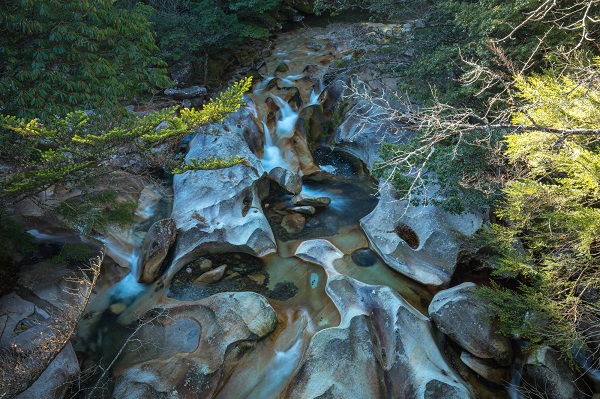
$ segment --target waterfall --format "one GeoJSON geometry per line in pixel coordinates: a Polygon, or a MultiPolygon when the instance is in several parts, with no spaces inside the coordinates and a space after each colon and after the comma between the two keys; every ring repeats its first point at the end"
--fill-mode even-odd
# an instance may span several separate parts
{"type": "Polygon", "coordinates": [[[266,124],[263,121],[263,127],[265,138],[264,154],[261,160],[264,169],[268,172],[276,167],[282,167],[289,170],[289,167],[281,155],[279,148],[273,144],[271,134],[266,124]]]}
{"type": "Polygon", "coordinates": [[[281,119],[277,121],[277,137],[282,138],[287,137],[291,137],[293,134],[295,124],[298,117],[298,113],[294,111],[289,104],[281,98],[275,95],[273,95],[274,100],[279,107],[281,112],[281,119]]]}
{"type": "Polygon", "coordinates": [[[97,239],[105,245],[107,255],[114,260],[120,259],[128,264],[130,268],[130,272],[118,283],[111,288],[112,296],[118,299],[126,299],[136,296],[145,290],[145,285],[137,282],[140,259],[140,253],[139,249],[132,249],[131,252],[119,245],[119,242],[114,243],[107,238],[99,237],[97,239]]]}
{"type": "Polygon", "coordinates": [[[318,82],[313,88],[310,95],[309,106],[312,105],[319,105],[319,98],[324,89],[323,84],[321,80],[318,81],[318,82]]]}
{"type": "MultiPolygon", "coordinates": [[[[301,317],[294,322],[290,322],[292,317],[288,312],[288,321],[291,331],[297,331],[294,342],[285,350],[274,350],[274,356],[264,371],[264,376],[246,397],[246,399],[273,399],[278,397],[289,381],[301,358],[303,350],[303,338],[304,329],[312,333],[313,329],[307,311],[301,311],[301,317]]],[[[285,334],[281,335],[279,345],[285,344],[286,340],[285,334]]]]}

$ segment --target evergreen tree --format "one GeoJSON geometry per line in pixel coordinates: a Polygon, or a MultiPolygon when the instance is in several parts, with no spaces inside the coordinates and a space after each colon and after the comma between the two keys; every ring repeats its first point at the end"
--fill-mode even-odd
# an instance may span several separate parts
{"type": "Polygon", "coordinates": [[[153,9],[140,3],[130,9],[117,8],[112,0],[93,0],[71,1],[49,0],[10,0],[0,2],[0,93],[0,112],[30,119],[37,118],[44,121],[53,116],[62,116],[77,109],[110,109],[116,107],[121,98],[139,95],[169,83],[164,71],[165,64],[155,56],[157,49],[148,21],[153,9]]]}

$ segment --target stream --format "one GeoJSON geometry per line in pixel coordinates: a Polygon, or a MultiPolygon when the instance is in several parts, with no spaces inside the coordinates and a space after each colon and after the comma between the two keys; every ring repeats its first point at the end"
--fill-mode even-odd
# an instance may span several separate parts
{"type": "MultiPolygon", "coordinates": [[[[272,188],[259,202],[275,239],[276,251],[256,257],[247,250],[203,250],[179,259],[178,265],[153,284],[138,283],[143,236],[153,222],[169,217],[170,207],[146,208],[144,226],[135,226],[127,243],[102,238],[109,257],[129,265],[130,274],[95,299],[90,317],[82,325],[77,349],[86,355],[83,364],[111,366],[114,379],[106,381],[106,392],[116,389],[111,397],[159,397],[149,392],[162,392],[160,397],[178,398],[197,397],[271,399],[303,396],[314,383],[302,380],[314,356],[315,339],[353,326],[357,319],[379,314],[367,298],[362,305],[339,306],[342,294],[334,283],[348,282],[359,292],[391,292],[400,294],[404,308],[425,320],[434,291],[391,269],[372,248],[359,222],[375,208],[379,200],[377,184],[359,159],[335,148],[324,146],[321,138],[311,141],[310,150],[297,140],[299,127],[309,109],[322,108],[323,94],[327,85],[327,70],[335,59],[342,56],[320,28],[301,28],[278,36],[272,54],[259,70],[245,108],[263,138],[263,147],[256,152],[266,173],[278,167],[304,176],[301,194],[310,197],[328,197],[332,203],[304,216],[302,231],[291,233],[282,227],[282,220],[292,207],[292,194],[272,188]],[[213,329],[179,311],[178,303],[191,308],[218,295],[253,292],[262,295],[276,314],[277,326],[264,339],[244,338],[246,349],[235,349],[233,344],[226,348],[222,367],[197,366],[185,355],[198,352],[204,338],[213,329]],[[146,371],[144,362],[158,369],[163,368],[170,378],[182,371],[173,369],[169,359],[179,355],[188,369],[207,367],[197,385],[206,386],[210,396],[196,396],[186,381],[171,389],[148,374],[139,391],[118,382],[125,376],[146,371]],[[141,331],[137,337],[143,344],[127,342],[135,325],[135,316],[162,306],[172,309],[171,318],[141,331]],[[213,284],[197,283],[199,276],[207,270],[206,265],[226,265],[229,274],[213,284]],[[312,249],[302,256],[304,248],[322,248],[324,240],[332,246],[330,259],[312,249]],[[124,353],[111,363],[123,346],[124,353]],[[309,259],[313,254],[321,260],[315,262],[309,259]]],[[[464,369],[460,374],[472,384],[467,390],[483,398],[507,397],[503,389],[482,382],[464,369]]],[[[454,389],[458,374],[442,365],[443,359],[458,363],[457,356],[431,349],[424,357],[450,379],[445,384],[454,389]]],[[[378,331],[382,354],[375,355],[382,364],[392,363],[386,350],[398,340],[375,321],[370,328],[378,331]]],[[[386,382],[390,391],[378,397],[400,397],[394,382],[386,382]]],[[[388,381],[387,372],[397,366],[387,366],[379,378],[388,381]]],[[[213,355],[198,354],[208,364],[213,364],[213,355]]],[[[204,314],[206,305],[199,306],[196,315],[204,314]]],[[[436,342],[443,347],[446,342],[437,335],[436,342]]],[[[375,397],[365,388],[364,398],[375,397]]],[[[387,323],[398,315],[382,319],[387,323]]]]}

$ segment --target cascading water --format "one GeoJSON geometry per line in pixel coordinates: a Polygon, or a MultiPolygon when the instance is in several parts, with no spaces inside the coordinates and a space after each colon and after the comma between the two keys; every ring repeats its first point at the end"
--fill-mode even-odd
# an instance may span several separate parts
{"type": "Polygon", "coordinates": [[[276,133],[278,138],[284,138],[293,136],[294,128],[295,124],[298,118],[298,113],[293,110],[289,103],[285,101],[279,96],[273,95],[273,98],[280,109],[281,114],[281,118],[277,122],[277,128],[276,133]]]}
{"type": "Polygon", "coordinates": [[[276,167],[282,167],[286,169],[290,168],[281,155],[280,149],[275,145],[273,143],[272,137],[267,125],[263,122],[262,124],[265,138],[264,155],[261,162],[265,170],[268,172],[276,167]]]}

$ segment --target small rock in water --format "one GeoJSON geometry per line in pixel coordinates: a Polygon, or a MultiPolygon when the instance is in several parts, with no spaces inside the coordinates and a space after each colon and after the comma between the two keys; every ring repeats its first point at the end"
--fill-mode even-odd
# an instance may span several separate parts
{"type": "Polygon", "coordinates": [[[291,211],[302,214],[310,215],[314,215],[316,211],[315,207],[311,206],[296,206],[298,207],[294,207],[290,208],[291,211]]]}
{"type": "Polygon", "coordinates": [[[111,313],[116,315],[120,314],[126,309],[126,305],[123,303],[113,303],[109,308],[109,309],[111,313]]]}
{"type": "Polygon", "coordinates": [[[353,252],[351,256],[353,262],[357,265],[363,267],[369,267],[374,265],[377,261],[377,256],[372,250],[368,249],[360,249],[353,252]]]}
{"type": "Polygon", "coordinates": [[[255,282],[260,285],[262,285],[264,284],[266,280],[266,276],[262,274],[253,274],[247,276],[249,279],[255,282]]]}
{"type": "Polygon", "coordinates": [[[304,228],[305,224],[305,218],[301,215],[297,213],[287,215],[282,219],[281,226],[288,234],[297,234],[301,232],[304,228]]]}
{"type": "Polygon", "coordinates": [[[323,207],[327,206],[331,203],[331,199],[327,197],[321,196],[323,197],[312,197],[300,194],[294,196],[291,200],[294,205],[301,206],[306,206],[323,207]]]}
{"type": "Polygon", "coordinates": [[[276,187],[282,190],[287,193],[295,195],[300,193],[302,189],[302,181],[300,177],[296,174],[284,168],[280,167],[275,167],[270,171],[268,175],[269,179],[273,182],[276,187]]]}
{"type": "Polygon", "coordinates": [[[185,269],[186,273],[191,274],[192,272],[192,268],[188,267],[185,269]]]}
{"type": "Polygon", "coordinates": [[[227,265],[222,265],[217,268],[213,270],[205,272],[200,276],[194,280],[194,283],[199,283],[212,284],[220,281],[223,277],[226,271],[227,265]]]}
{"type": "Polygon", "coordinates": [[[224,279],[224,281],[232,280],[241,276],[240,275],[238,272],[235,272],[231,274],[224,279]]]}
{"type": "Polygon", "coordinates": [[[200,267],[200,271],[205,272],[211,269],[212,269],[212,261],[209,259],[204,259],[200,264],[199,269],[200,267]]]}

